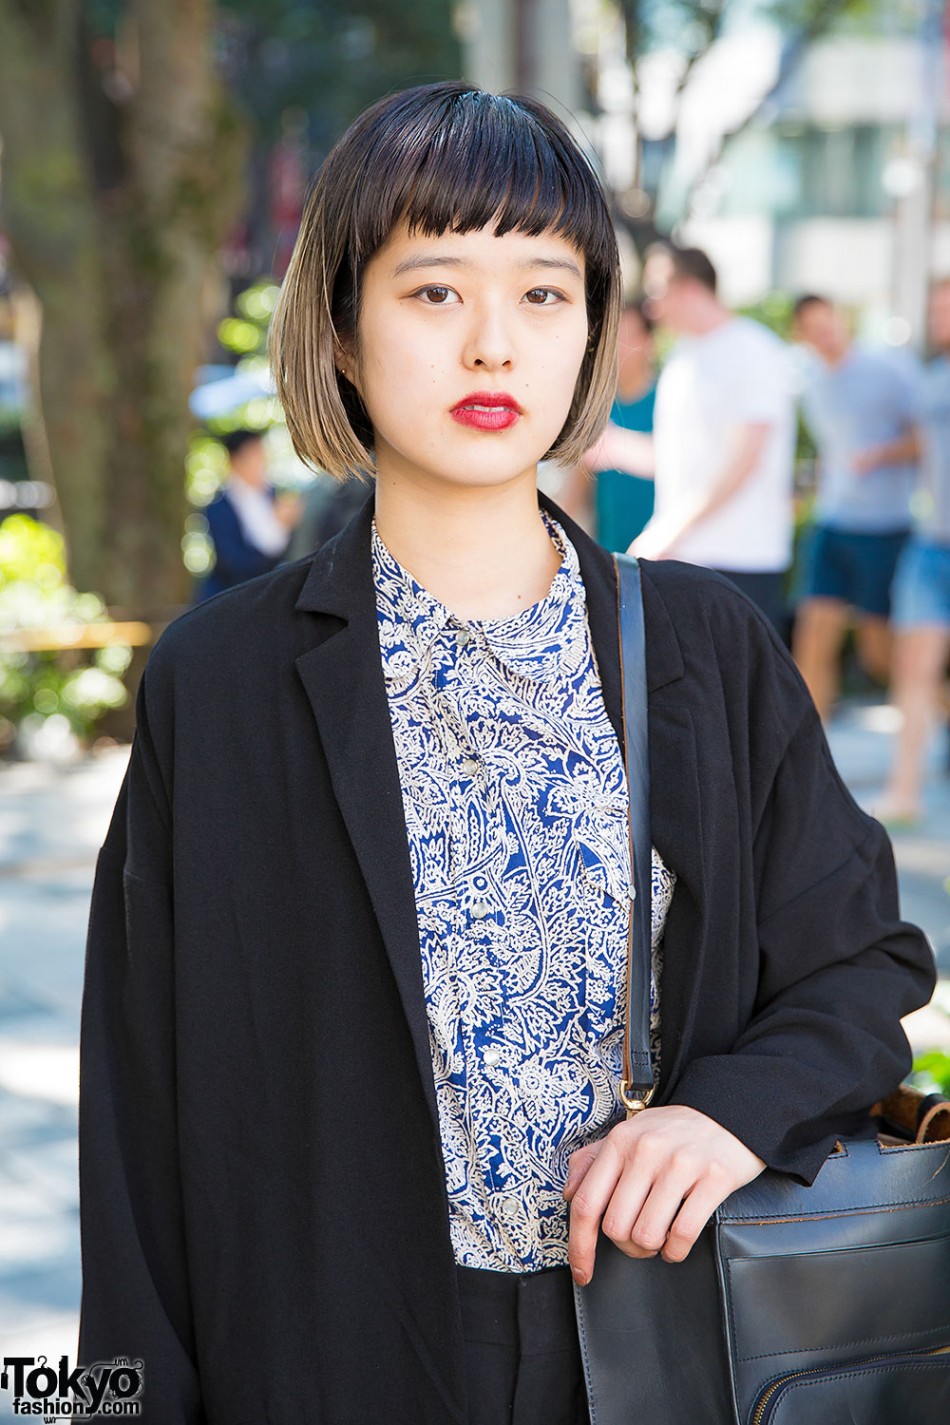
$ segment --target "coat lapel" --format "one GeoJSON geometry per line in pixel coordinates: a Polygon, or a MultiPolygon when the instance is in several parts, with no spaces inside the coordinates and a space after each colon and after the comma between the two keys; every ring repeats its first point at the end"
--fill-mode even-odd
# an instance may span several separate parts
{"type": "Polygon", "coordinates": [[[379,649],[370,544],[372,498],[342,533],[317,553],[296,605],[298,613],[321,615],[314,625],[318,643],[296,659],[296,665],[317,723],[335,795],[362,870],[410,1030],[424,1091],[434,1120],[438,1121],[429,1040],[415,899],[398,768],[379,649]]]}

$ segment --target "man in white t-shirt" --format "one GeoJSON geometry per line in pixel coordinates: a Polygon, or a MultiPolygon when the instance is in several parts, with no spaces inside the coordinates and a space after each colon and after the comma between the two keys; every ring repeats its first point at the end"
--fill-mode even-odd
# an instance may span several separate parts
{"type": "Polygon", "coordinates": [[[732,314],[718,299],[715,268],[701,251],[661,246],[648,252],[644,270],[644,286],[651,314],[682,337],[665,366],[658,383],[653,440],[609,429],[604,439],[611,465],[643,475],[653,473],[656,487],[655,514],[631,549],[647,558],[677,558],[724,572],[758,604],[778,628],[784,624],[784,587],[792,549],[792,481],[795,422],[794,388],[786,345],[761,324],[732,314]]]}

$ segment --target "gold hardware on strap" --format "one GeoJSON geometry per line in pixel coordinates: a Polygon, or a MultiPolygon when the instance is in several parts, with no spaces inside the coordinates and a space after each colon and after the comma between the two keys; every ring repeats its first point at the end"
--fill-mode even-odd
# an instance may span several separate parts
{"type": "Polygon", "coordinates": [[[629,1081],[621,1080],[619,1086],[619,1095],[629,1118],[634,1116],[649,1106],[656,1088],[651,1088],[644,1096],[632,1091],[629,1081]]]}

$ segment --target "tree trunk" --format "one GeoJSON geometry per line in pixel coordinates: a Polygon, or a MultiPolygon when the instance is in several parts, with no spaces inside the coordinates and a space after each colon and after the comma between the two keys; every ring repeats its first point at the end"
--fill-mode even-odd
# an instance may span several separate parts
{"type": "Polygon", "coordinates": [[[45,440],[34,429],[27,456],[45,444],[50,466],[36,477],[54,477],[64,523],[79,569],[86,574],[85,552],[100,549],[105,530],[103,475],[109,446],[108,417],[114,382],[115,361],[107,346],[97,208],[82,142],[82,125],[76,88],[79,0],[41,0],[28,12],[26,5],[0,0],[0,131],[4,143],[3,223],[12,243],[17,270],[32,287],[42,305],[34,423],[44,428],[45,440]]]}
{"type": "Polygon", "coordinates": [[[39,401],[67,538],[71,578],[78,587],[97,590],[111,603],[144,615],[179,604],[188,590],[180,549],[185,506],[183,473],[189,426],[187,399],[215,312],[209,302],[217,250],[237,210],[242,188],[243,129],[215,77],[209,52],[210,0],[126,0],[119,56],[104,91],[83,26],[83,0],[0,0],[0,131],[4,139],[4,220],[18,269],[43,303],[39,401]]]}

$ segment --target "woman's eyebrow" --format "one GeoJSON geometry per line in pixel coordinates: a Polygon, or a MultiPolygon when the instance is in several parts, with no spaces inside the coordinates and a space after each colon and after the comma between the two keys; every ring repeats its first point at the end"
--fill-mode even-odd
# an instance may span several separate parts
{"type": "MultiPolygon", "coordinates": [[[[470,268],[477,265],[467,258],[434,253],[423,253],[405,258],[398,263],[393,270],[392,277],[398,277],[408,272],[435,267],[470,268]]],[[[527,257],[519,262],[518,266],[523,269],[565,270],[580,279],[582,275],[578,264],[569,258],[551,257],[527,257]]]]}
{"type": "Polygon", "coordinates": [[[582,275],[579,266],[573,260],[566,258],[546,258],[541,257],[525,259],[520,265],[525,268],[537,268],[557,270],[566,270],[580,279],[582,275]]]}
{"type": "Polygon", "coordinates": [[[460,257],[436,254],[419,254],[405,258],[399,262],[393,270],[393,276],[397,277],[407,272],[436,266],[463,267],[469,267],[473,265],[470,260],[460,257]]]}

